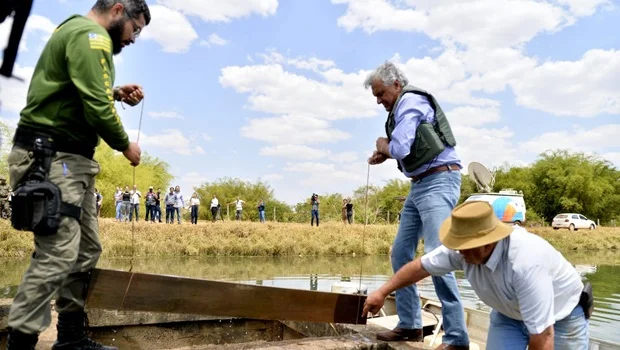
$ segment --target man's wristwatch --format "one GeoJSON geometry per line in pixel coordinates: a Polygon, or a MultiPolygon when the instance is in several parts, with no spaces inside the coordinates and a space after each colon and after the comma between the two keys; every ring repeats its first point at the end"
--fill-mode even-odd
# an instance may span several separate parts
{"type": "Polygon", "coordinates": [[[121,87],[117,86],[113,88],[113,96],[114,100],[119,101],[121,101],[120,92],[120,88],[121,87]]]}

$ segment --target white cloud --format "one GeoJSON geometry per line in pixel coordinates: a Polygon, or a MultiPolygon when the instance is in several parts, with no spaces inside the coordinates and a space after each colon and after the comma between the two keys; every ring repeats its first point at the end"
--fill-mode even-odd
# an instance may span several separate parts
{"type": "Polygon", "coordinates": [[[509,83],[517,96],[516,100],[518,104],[558,115],[567,116],[592,117],[603,113],[614,114],[620,114],[620,50],[604,50],[594,49],[586,52],[579,61],[555,61],[547,62],[524,74],[519,79],[515,79],[509,83]]]}
{"type": "Polygon", "coordinates": [[[206,133],[202,133],[201,135],[203,139],[203,140],[208,141],[212,141],[212,137],[208,134],[206,133]]]}
{"type": "Polygon", "coordinates": [[[408,0],[406,5],[398,5],[388,0],[331,0],[337,4],[347,4],[346,13],[338,18],[337,24],[349,31],[360,28],[369,33],[384,30],[394,30],[410,32],[424,32],[430,37],[441,41],[447,45],[457,43],[472,47],[511,47],[523,44],[540,34],[554,32],[574,23],[579,16],[587,16],[593,14],[597,8],[604,4],[611,4],[606,0],[566,0],[552,1],[526,0],[446,0],[440,1],[418,0],[408,0]]]}
{"type": "Polygon", "coordinates": [[[614,164],[617,169],[620,169],[620,152],[606,152],[608,153],[599,154],[602,158],[609,161],[613,164],[614,164]]]}
{"type": "Polygon", "coordinates": [[[259,140],[274,144],[286,144],[297,145],[336,142],[350,138],[350,134],[332,128],[329,122],[311,117],[291,116],[283,116],[279,117],[250,119],[247,125],[243,126],[241,130],[243,136],[253,139],[259,140]]]}
{"type": "Polygon", "coordinates": [[[349,163],[357,161],[358,159],[357,153],[352,151],[335,153],[327,149],[319,149],[310,147],[303,145],[283,144],[273,146],[260,148],[259,155],[287,158],[302,161],[306,161],[326,159],[333,162],[340,163],[349,163]]]}
{"type": "Polygon", "coordinates": [[[13,72],[14,76],[24,79],[23,82],[16,79],[8,79],[0,75],[0,107],[2,111],[8,111],[18,113],[26,104],[27,93],[31,77],[34,71],[34,67],[23,67],[18,64],[15,64],[13,72]]]}
{"type": "Polygon", "coordinates": [[[200,16],[204,21],[211,22],[228,22],[234,19],[245,17],[255,14],[265,17],[273,15],[277,12],[278,0],[229,0],[225,1],[215,0],[157,0],[158,3],[191,16],[200,16]]]}
{"type": "Polygon", "coordinates": [[[250,109],[281,115],[296,115],[321,119],[332,120],[371,117],[378,115],[375,101],[370,92],[364,89],[362,85],[365,73],[346,74],[339,70],[333,68],[321,73],[325,81],[314,80],[303,75],[287,72],[281,64],[266,64],[246,66],[229,66],[222,69],[219,81],[222,86],[231,88],[240,93],[249,93],[248,101],[250,109]]]}
{"type": "Polygon", "coordinates": [[[154,40],[161,45],[163,51],[171,53],[180,53],[187,52],[194,41],[198,39],[198,35],[192,25],[182,13],[173,9],[159,5],[150,5],[149,7],[152,17],[152,21],[144,30],[141,35],[142,38],[154,40]]]}
{"type": "Polygon", "coordinates": [[[612,6],[612,2],[608,0],[557,0],[559,3],[567,5],[572,13],[578,16],[588,16],[594,14],[597,9],[602,7],[606,8],[610,8],[612,6]]]}
{"type": "MultiPolygon", "coordinates": [[[[188,203],[194,187],[199,187],[204,183],[208,181],[208,177],[204,174],[195,171],[191,171],[186,173],[182,173],[175,177],[174,184],[173,186],[179,185],[181,187],[181,191],[184,195],[186,203],[188,203]]],[[[180,173],[177,170],[176,174],[180,173]]]]}
{"type": "MultiPolygon", "coordinates": [[[[179,130],[177,129],[167,129],[158,134],[152,135],[141,132],[140,137],[140,146],[143,151],[148,151],[149,148],[156,148],[159,152],[166,153],[173,153],[181,155],[204,154],[205,152],[203,148],[196,145],[179,130]]],[[[131,140],[135,140],[137,137],[137,129],[129,129],[127,132],[131,140]]]]}
{"type": "Polygon", "coordinates": [[[210,37],[206,40],[207,46],[212,45],[223,46],[227,44],[228,44],[228,40],[225,39],[218,35],[214,33],[210,33],[212,34],[208,36],[210,37]]]}
{"type": "Polygon", "coordinates": [[[184,117],[177,112],[175,111],[162,111],[158,112],[150,112],[147,114],[155,119],[184,119],[184,117]]]}
{"type": "MultiPolygon", "coordinates": [[[[40,35],[41,44],[48,40],[50,35],[52,34],[56,27],[56,26],[51,20],[46,17],[34,14],[29,16],[20,42],[19,51],[22,52],[28,52],[29,38],[31,38],[33,33],[41,34],[40,35]]],[[[8,17],[0,26],[0,47],[3,51],[8,42],[10,32],[12,27],[13,21],[13,17],[8,17]]]]}
{"type": "Polygon", "coordinates": [[[335,185],[335,183],[344,181],[354,183],[365,180],[365,173],[353,171],[339,167],[334,164],[317,162],[297,162],[295,163],[287,163],[283,170],[288,172],[308,174],[308,178],[302,178],[300,181],[301,184],[309,186],[318,186],[335,185]]]}
{"type": "Polygon", "coordinates": [[[335,63],[331,60],[321,59],[313,56],[308,58],[299,57],[293,58],[285,57],[284,55],[273,49],[269,49],[266,54],[265,52],[257,55],[262,58],[266,64],[286,64],[301,69],[309,70],[317,72],[323,72],[328,69],[335,67],[335,63]]]}
{"type": "Polygon", "coordinates": [[[445,111],[445,113],[450,122],[452,127],[470,126],[472,127],[486,125],[486,124],[498,122],[501,118],[499,108],[493,107],[482,108],[470,106],[460,106],[462,107],[457,107],[449,111],[445,111]]]}
{"type": "Polygon", "coordinates": [[[525,161],[523,160],[525,155],[519,152],[514,140],[514,132],[510,129],[506,127],[498,128],[478,128],[461,125],[457,128],[452,128],[457,142],[456,151],[464,167],[464,171],[467,171],[468,164],[473,161],[481,162],[488,167],[500,166],[505,163],[513,165],[524,165],[525,161]]]}
{"type": "Polygon", "coordinates": [[[337,163],[350,163],[355,162],[359,159],[358,158],[357,152],[350,151],[344,152],[334,153],[329,155],[329,160],[330,160],[337,163]]]}
{"type": "Polygon", "coordinates": [[[539,154],[551,149],[567,149],[591,152],[609,148],[620,148],[620,124],[609,124],[592,128],[591,126],[575,126],[571,129],[544,133],[520,144],[520,146],[523,150],[539,154]]]}

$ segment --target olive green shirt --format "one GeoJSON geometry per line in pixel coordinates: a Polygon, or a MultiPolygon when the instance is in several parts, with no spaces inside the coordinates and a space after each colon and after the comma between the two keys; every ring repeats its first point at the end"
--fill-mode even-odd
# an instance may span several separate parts
{"type": "Polygon", "coordinates": [[[115,150],[122,151],[128,147],[129,140],[114,105],[113,88],[115,72],[112,56],[112,43],[107,30],[89,18],[79,15],[73,15],[58,26],[47,43],[36,65],[28,91],[26,107],[22,110],[19,125],[48,133],[53,137],[76,143],[81,147],[93,149],[98,145],[100,137],[115,150]]]}

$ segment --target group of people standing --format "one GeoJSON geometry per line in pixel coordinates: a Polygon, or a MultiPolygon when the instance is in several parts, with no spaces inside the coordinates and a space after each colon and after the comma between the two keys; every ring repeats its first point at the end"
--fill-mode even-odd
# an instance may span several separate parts
{"type": "MultiPolygon", "coordinates": [[[[144,201],[146,212],[145,217],[145,221],[158,222],[162,223],[162,217],[161,202],[163,198],[165,209],[165,217],[166,223],[174,223],[174,218],[176,214],[178,224],[181,224],[182,210],[185,206],[185,202],[179,186],[169,188],[169,192],[162,198],[162,192],[160,188],[155,191],[152,185],[150,186],[147,193],[144,194],[144,201]]],[[[116,188],[115,196],[116,212],[115,218],[117,222],[139,221],[140,203],[143,196],[136,184],[131,191],[128,184],[123,191],[120,186],[116,188]]],[[[193,199],[196,195],[194,193],[193,199]]]]}

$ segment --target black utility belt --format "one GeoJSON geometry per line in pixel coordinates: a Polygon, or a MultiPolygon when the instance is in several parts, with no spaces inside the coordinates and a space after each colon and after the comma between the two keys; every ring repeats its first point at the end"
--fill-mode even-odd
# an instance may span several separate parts
{"type": "Polygon", "coordinates": [[[60,152],[80,155],[89,159],[93,159],[95,151],[96,150],[81,143],[63,140],[58,137],[54,136],[35,130],[21,126],[18,126],[13,141],[16,146],[31,151],[33,150],[33,146],[36,139],[43,139],[43,146],[52,150],[55,152],[60,152]]]}
{"type": "Polygon", "coordinates": [[[590,282],[586,282],[582,291],[580,298],[579,304],[582,308],[586,319],[590,318],[593,312],[594,306],[594,302],[592,286],[590,282]]]}

